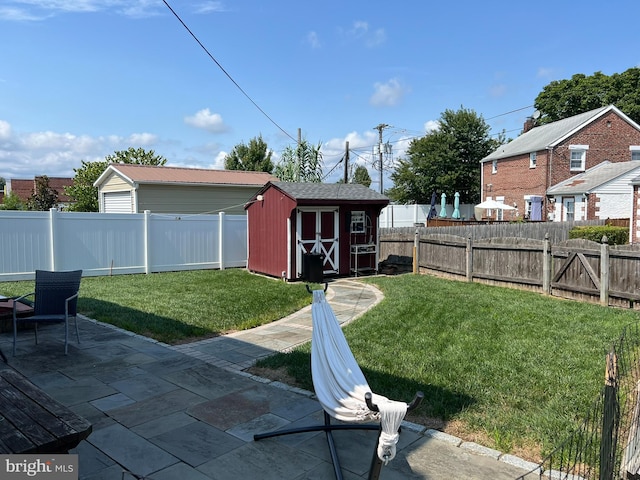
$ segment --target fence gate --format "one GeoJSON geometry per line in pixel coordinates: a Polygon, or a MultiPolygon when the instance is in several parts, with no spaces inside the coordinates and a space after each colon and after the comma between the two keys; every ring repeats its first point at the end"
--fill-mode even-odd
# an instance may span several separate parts
{"type": "Polygon", "coordinates": [[[601,252],[599,244],[584,239],[575,239],[557,246],[553,246],[551,251],[553,266],[553,276],[551,282],[551,289],[564,290],[598,296],[601,289],[600,276],[600,256],[601,252]]]}

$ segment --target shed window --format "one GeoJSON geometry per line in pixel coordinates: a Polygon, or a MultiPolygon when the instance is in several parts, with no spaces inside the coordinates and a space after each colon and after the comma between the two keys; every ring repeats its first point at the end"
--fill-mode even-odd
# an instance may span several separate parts
{"type": "Polygon", "coordinates": [[[537,153],[535,152],[531,152],[530,155],[530,168],[535,168],[537,163],[537,153]]]}
{"type": "Polygon", "coordinates": [[[498,169],[497,164],[497,160],[493,160],[492,163],[492,174],[498,173],[497,172],[498,169]]]}
{"type": "Polygon", "coordinates": [[[636,160],[640,160],[640,146],[630,146],[631,155],[631,159],[632,161],[636,160]]]}

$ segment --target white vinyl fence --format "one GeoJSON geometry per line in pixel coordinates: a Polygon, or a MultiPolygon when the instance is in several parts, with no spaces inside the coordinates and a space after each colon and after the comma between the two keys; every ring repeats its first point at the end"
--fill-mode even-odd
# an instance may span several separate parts
{"type": "Polygon", "coordinates": [[[83,276],[92,276],[203,269],[223,269],[227,267],[246,267],[248,254],[247,217],[243,215],[181,215],[144,213],[140,214],[120,214],[61,212],[54,209],[47,212],[0,211],[0,281],[28,280],[34,278],[35,270],[66,270],[83,269],[83,276]]]}
{"type": "MultiPolygon", "coordinates": [[[[421,223],[425,224],[430,208],[430,204],[411,204],[405,205],[391,204],[382,209],[379,219],[379,224],[381,228],[390,228],[413,227],[415,223],[421,223]]],[[[462,204],[458,206],[462,218],[474,218],[473,205],[467,204],[462,204]]],[[[445,207],[447,214],[446,218],[451,218],[454,210],[454,204],[446,204],[445,207]]],[[[438,217],[441,212],[441,203],[439,202],[435,206],[438,217]]]]}

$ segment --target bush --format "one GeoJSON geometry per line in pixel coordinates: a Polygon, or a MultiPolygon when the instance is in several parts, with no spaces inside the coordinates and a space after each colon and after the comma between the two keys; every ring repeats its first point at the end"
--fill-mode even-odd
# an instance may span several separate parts
{"type": "Polygon", "coordinates": [[[629,227],[605,226],[578,226],[573,228],[569,232],[569,239],[581,238],[593,241],[598,243],[602,243],[602,238],[606,236],[610,245],[623,245],[628,244],[629,238],[629,227]]]}

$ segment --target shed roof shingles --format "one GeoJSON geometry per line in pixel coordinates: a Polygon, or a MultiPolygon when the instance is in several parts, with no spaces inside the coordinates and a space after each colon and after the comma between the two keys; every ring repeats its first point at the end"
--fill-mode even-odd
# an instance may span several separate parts
{"type": "Polygon", "coordinates": [[[110,164],[111,167],[132,181],[138,183],[191,184],[224,185],[264,186],[268,181],[277,180],[273,175],[263,172],[185,168],[165,166],[154,166],[130,164],[110,164]]]}
{"type": "Polygon", "coordinates": [[[345,201],[368,201],[384,203],[389,203],[389,198],[361,184],[345,184],[305,183],[283,182],[276,181],[271,183],[277,188],[296,200],[322,200],[345,201]]]}

